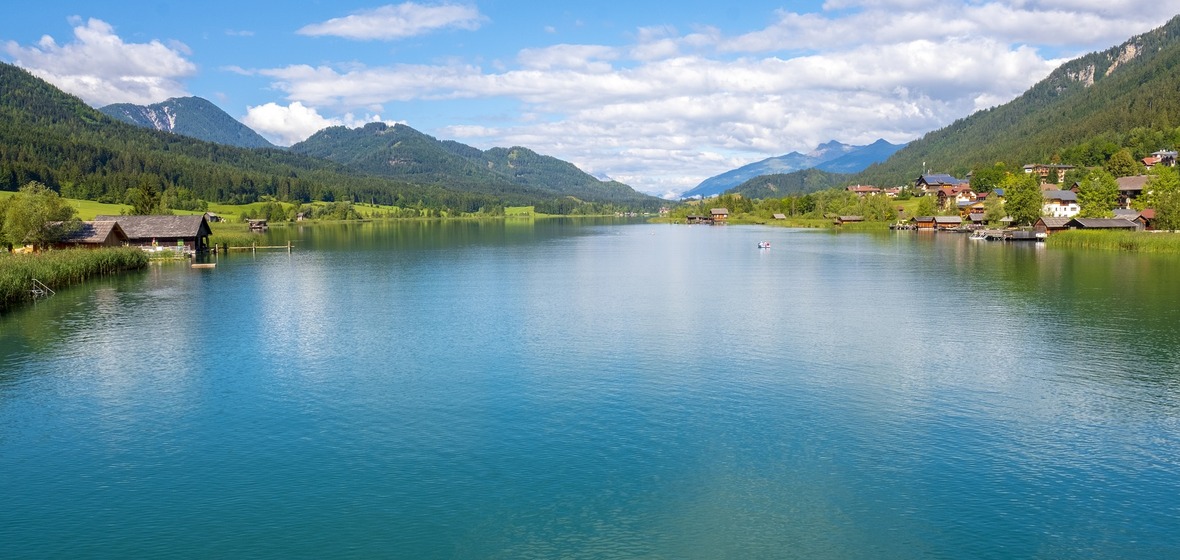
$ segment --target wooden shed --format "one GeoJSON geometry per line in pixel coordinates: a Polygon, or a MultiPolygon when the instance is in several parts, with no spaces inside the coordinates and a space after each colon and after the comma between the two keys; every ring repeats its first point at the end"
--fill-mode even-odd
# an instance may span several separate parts
{"type": "Polygon", "coordinates": [[[1054,232],[1068,229],[1067,225],[1071,220],[1071,218],[1045,216],[1038,219],[1033,225],[1034,231],[1038,233],[1049,234],[1054,232]]]}
{"type": "Polygon", "coordinates": [[[208,239],[212,234],[211,229],[204,215],[187,215],[183,216],[163,215],[151,215],[147,216],[98,216],[95,221],[116,221],[126,234],[130,245],[148,249],[171,249],[194,253],[207,251],[209,247],[208,239]]]}
{"type": "Polygon", "coordinates": [[[1065,225],[1070,228],[1083,229],[1105,229],[1134,230],[1141,229],[1141,225],[1132,221],[1119,218],[1073,218],[1065,225]]]}
{"type": "Polygon", "coordinates": [[[724,221],[728,219],[729,213],[728,208],[714,208],[710,210],[710,215],[713,221],[716,222],[724,221]]]}
{"type": "Polygon", "coordinates": [[[911,222],[915,225],[916,229],[933,231],[935,228],[935,220],[933,216],[917,216],[912,218],[911,217],[911,222]]]}
{"type": "Polygon", "coordinates": [[[835,222],[837,226],[849,223],[854,223],[863,222],[864,220],[863,216],[855,215],[849,215],[845,216],[838,216],[835,222]]]}
{"type": "Polygon", "coordinates": [[[116,221],[83,221],[79,229],[72,232],[53,245],[56,248],[79,247],[93,248],[122,246],[128,243],[128,236],[116,221]]]}

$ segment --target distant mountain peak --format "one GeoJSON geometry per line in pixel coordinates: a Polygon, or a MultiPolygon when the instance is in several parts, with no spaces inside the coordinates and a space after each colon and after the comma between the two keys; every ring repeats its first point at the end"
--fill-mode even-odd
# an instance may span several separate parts
{"type": "Polygon", "coordinates": [[[274,146],[262,136],[235,119],[211,102],[199,97],[175,97],[156,104],[144,106],[125,103],[109,105],[98,110],[115,119],[145,128],[178,134],[221,144],[250,148],[269,148],[274,146]]]}
{"type": "Polygon", "coordinates": [[[720,194],[759,176],[785,174],[813,168],[832,173],[853,173],[858,172],[877,162],[883,161],[902,147],[880,139],[872,144],[865,146],[853,146],[834,140],[821,144],[807,154],[795,152],[758,161],[707,179],[694,188],[682,194],[682,199],[697,196],[706,197],[720,194]]]}

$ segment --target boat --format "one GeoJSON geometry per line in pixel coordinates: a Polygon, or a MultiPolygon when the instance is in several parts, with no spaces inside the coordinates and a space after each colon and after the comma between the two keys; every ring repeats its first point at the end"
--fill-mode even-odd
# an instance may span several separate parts
{"type": "Polygon", "coordinates": [[[985,230],[980,229],[972,232],[968,239],[977,240],[985,240],[989,237],[985,230]]]}
{"type": "Polygon", "coordinates": [[[771,245],[769,241],[762,241],[758,243],[758,247],[761,249],[767,249],[771,247],[771,245]]]}

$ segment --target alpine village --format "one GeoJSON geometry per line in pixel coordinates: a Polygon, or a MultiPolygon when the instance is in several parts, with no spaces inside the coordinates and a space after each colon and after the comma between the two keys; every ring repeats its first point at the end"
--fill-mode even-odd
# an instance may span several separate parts
{"type": "Polygon", "coordinates": [[[794,171],[758,174],[758,166],[710,179],[675,202],[643,194],[622,183],[601,180],[568,163],[519,146],[486,150],[434,138],[404,125],[369,124],[360,128],[328,127],[289,148],[277,148],[203,98],[177,98],[155,106],[113,105],[97,110],[16,66],[0,63],[0,248],[0,312],[91,277],[146,267],[154,259],[178,260],[196,267],[213,267],[203,256],[232,250],[293,249],[291,243],[267,248],[258,232],[292,223],[355,220],[492,219],[542,219],[549,216],[619,216],[686,224],[757,224],[864,231],[894,229],[901,235],[959,233],[980,239],[1042,243],[1049,247],[1180,253],[1180,167],[1180,15],[1159,28],[1111,48],[1069,61],[1011,102],[974,113],[905,145],[838,146],[825,158],[804,158],[794,171]],[[161,130],[151,112],[168,110],[176,128],[161,130]],[[848,165],[824,165],[838,157],[859,152],[861,157],[848,165]]]}

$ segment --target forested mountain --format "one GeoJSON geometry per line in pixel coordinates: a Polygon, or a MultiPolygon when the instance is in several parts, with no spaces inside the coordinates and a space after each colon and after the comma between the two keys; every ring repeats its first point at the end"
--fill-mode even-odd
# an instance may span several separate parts
{"type": "MultiPolygon", "coordinates": [[[[0,190],[15,190],[30,181],[39,181],[69,197],[123,203],[130,188],[185,189],[200,199],[217,202],[247,203],[266,195],[291,202],[326,201],[359,201],[444,212],[472,212],[506,206],[532,205],[542,212],[563,213],[611,210],[600,203],[589,203],[503,180],[504,190],[457,189],[446,176],[431,180],[410,181],[363,175],[332,162],[276,149],[243,149],[142,128],[114,120],[16,66],[0,63],[0,190]]],[[[650,209],[658,207],[659,199],[649,198],[626,207],[650,209]]]]}
{"type": "Polygon", "coordinates": [[[276,147],[253,130],[243,124],[209,101],[198,97],[170,98],[163,102],[145,106],[126,103],[108,105],[98,110],[118,120],[146,128],[179,134],[215,143],[248,148],[271,148],[276,147]]]}
{"type": "Polygon", "coordinates": [[[902,147],[881,139],[867,146],[853,146],[834,141],[819,145],[814,151],[804,154],[795,152],[758,161],[707,179],[692,189],[682,194],[682,199],[697,196],[707,197],[720,194],[761,176],[789,174],[796,171],[814,168],[833,173],[854,173],[863,170],[874,163],[883,161],[902,147]]]}
{"type": "Polygon", "coordinates": [[[727,194],[739,194],[746,198],[755,199],[780,198],[790,195],[805,194],[841,186],[849,181],[850,175],[827,172],[817,168],[810,168],[784,174],[772,174],[755,177],[727,191],[727,194]]]}
{"type": "Polygon", "coordinates": [[[520,147],[495,148],[485,151],[453,141],[441,141],[403,124],[370,123],[354,130],[340,126],[327,128],[292,146],[291,151],[334,161],[358,172],[416,182],[438,182],[457,189],[470,191],[493,189],[497,192],[511,192],[522,188],[589,201],[621,203],[652,203],[658,199],[637,192],[622,183],[601,181],[567,162],[520,147]]]}
{"type": "Polygon", "coordinates": [[[1016,167],[1029,163],[1046,163],[1063,149],[1094,137],[1127,132],[1138,127],[1165,129],[1180,126],[1180,15],[1160,28],[1132,38],[1120,45],[1067,62],[1015,100],[997,107],[980,111],[911,143],[888,160],[857,175],[854,180],[870,184],[893,185],[913,181],[923,170],[923,161],[931,171],[962,175],[971,169],[1003,162],[1016,167]]]}

